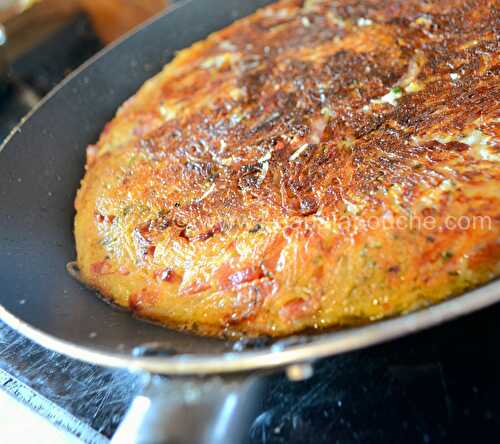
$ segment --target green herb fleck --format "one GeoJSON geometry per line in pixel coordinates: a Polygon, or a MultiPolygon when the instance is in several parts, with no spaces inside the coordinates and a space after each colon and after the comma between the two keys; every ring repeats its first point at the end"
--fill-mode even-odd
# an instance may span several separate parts
{"type": "Polygon", "coordinates": [[[248,231],[251,233],[256,233],[263,227],[260,224],[256,224],[256,225],[248,231]]]}
{"type": "Polygon", "coordinates": [[[453,253],[449,251],[446,251],[442,253],[442,256],[445,261],[449,260],[453,257],[453,253]]]}

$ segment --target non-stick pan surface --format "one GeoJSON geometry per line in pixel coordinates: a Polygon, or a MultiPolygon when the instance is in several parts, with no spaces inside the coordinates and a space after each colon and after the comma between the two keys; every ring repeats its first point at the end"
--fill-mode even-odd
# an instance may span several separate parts
{"type": "Polygon", "coordinates": [[[467,295],[412,315],[340,333],[332,333],[311,337],[287,347],[282,345],[241,353],[232,353],[232,344],[221,340],[202,338],[174,332],[134,319],[128,314],[107,306],[66,273],[66,264],[75,258],[73,231],[73,200],[83,174],[85,146],[96,141],[106,122],[112,118],[117,108],[181,49],[217,30],[271,2],[263,0],[192,0],[184,3],[153,21],[90,62],[56,89],[18,128],[4,146],[0,156],[0,317],[24,334],[48,347],[78,358],[102,364],[143,368],[150,371],[175,373],[220,372],[276,366],[340,352],[388,339],[425,327],[496,302],[500,296],[497,282],[467,295]],[[162,356],[131,356],[132,351],[138,346],[152,342],[162,342],[162,356]]]}

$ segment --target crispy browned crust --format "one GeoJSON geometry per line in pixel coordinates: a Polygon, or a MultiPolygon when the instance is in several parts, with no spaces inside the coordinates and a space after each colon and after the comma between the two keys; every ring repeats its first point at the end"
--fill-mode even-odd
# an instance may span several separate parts
{"type": "Polygon", "coordinates": [[[119,304],[168,325],[211,335],[287,335],[304,329],[348,325],[402,313],[439,301],[500,275],[499,43],[499,14],[496,1],[339,0],[335,1],[287,0],[268,7],[184,51],[121,108],[96,145],[89,147],[86,175],[78,194],[75,230],[79,266],[85,281],[119,304]]]}

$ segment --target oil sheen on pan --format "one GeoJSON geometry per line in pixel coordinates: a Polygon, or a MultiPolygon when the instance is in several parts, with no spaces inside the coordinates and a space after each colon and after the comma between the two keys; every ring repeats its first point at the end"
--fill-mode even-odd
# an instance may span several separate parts
{"type": "Polygon", "coordinates": [[[281,336],[312,329],[348,326],[402,314],[452,297],[500,275],[500,143],[499,10],[495,0],[380,1],[362,0],[310,1],[289,0],[276,3],[186,49],[121,107],[96,144],[88,147],[86,173],[77,196],[75,231],[79,266],[83,280],[109,299],[145,318],[200,334],[230,337],[266,335],[281,336]]]}

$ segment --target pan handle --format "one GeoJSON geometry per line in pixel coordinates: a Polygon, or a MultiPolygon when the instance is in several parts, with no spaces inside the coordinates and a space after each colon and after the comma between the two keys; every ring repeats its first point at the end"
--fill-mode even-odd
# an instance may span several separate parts
{"type": "Polygon", "coordinates": [[[169,378],[158,376],[149,376],[149,380],[142,394],[135,398],[123,421],[112,439],[112,444],[163,444],[203,444],[226,443],[240,444],[248,441],[248,431],[260,408],[265,378],[257,376],[240,376],[228,378],[215,377],[205,378],[169,378]]]}

